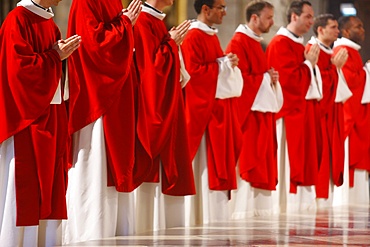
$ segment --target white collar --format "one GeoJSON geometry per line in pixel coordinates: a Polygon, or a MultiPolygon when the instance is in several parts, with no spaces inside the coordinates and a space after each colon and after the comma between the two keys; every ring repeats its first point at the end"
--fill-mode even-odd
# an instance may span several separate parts
{"type": "Polygon", "coordinates": [[[218,33],[218,29],[210,27],[204,23],[198,20],[193,20],[191,23],[189,30],[192,29],[199,29],[204,32],[208,34],[209,35],[214,35],[218,33]]]}
{"type": "Polygon", "coordinates": [[[312,45],[315,44],[319,44],[320,49],[326,53],[329,54],[333,54],[333,50],[329,47],[328,47],[322,43],[319,39],[313,36],[312,36],[310,40],[307,42],[312,45]]]}
{"type": "Polygon", "coordinates": [[[153,9],[151,9],[154,8],[154,7],[146,2],[145,4],[150,6],[153,7],[151,8],[144,5],[142,5],[142,12],[145,12],[155,17],[160,20],[163,20],[166,16],[166,14],[164,13],[159,13],[153,9]]]}
{"type": "Polygon", "coordinates": [[[253,32],[248,26],[249,25],[244,24],[240,24],[236,30],[235,32],[243,33],[244,34],[248,36],[258,42],[261,42],[263,39],[264,38],[260,36],[253,32]]]}
{"type": "Polygon", "coordinates": [[[35,14],[40,16],[46,19],[50,19],[50,18],[54,17],[54,14],[51,8],[48,9],[48,11],[42,9],[38,7],[30,0],[22,0],[16,4],[18,5],[16,6],[22,6],[35,14]]]}
{"type": "Polygon", "coordinates": [[[299,43],[303,45],[304,41],[304,38],[301,36],[297,38],[297,37],[290,32],[287,28],[283,27],[282,27],[278,30],[277,35],[287,36],[285,37],[287,37],[294,41],[294,42],[299,43]]]}
{"type": "Polygon", "coordinates": [[[361,49],[361,46],[354,42],[346,38],[342,37],[343,38],[336,39],[338,40],[334,42],[334,47],[341,46],[347,46],[352,48],[358,51],[359,50],[361,49]]]}

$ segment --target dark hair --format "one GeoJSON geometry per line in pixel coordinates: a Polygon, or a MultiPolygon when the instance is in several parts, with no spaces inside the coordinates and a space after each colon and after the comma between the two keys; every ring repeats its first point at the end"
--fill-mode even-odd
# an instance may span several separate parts
{"type": "Polygon", "coordinates": [[[201,12],[201,11],[203,5],[208,5],[206,6],[212,7],[213,5],[215,0],[195,0],[194,3],[194,7],[197,14],[200,14],[201,12]]]}
{"type": "Polygon", "coordinates": [[[355,16],[341,16],[338,20],[339,29],[341,32],[342,34],[342,30],[345,29],[349,28],[351,19],[354,18],[358,18],[355,16]]]}
{"type": "Polygon", "coordinates": [[[329,20],[336,20],[336,18],[331,14],[322,14],[318,16],[317,16],[314,21],[313,28],[314,33],[316,36],[317,38],[318,34],[318,27],[325,27],[328,23],[329,20]]]}
{"type": "Polygon", "coordinates": [[[308,1],[304,0],[300,0],[298,1],[294,1],[291,3],[287,13],[287,19],[289,24],[291,21],[291,17],[293,13],[299,16],[302,14],[304,5],[307,5],[312,6],[312,4],[308,1]]]}
{"type": "Polygon", "coordinates": [[[265,7],[273,9],[274,8],[272,4],[263,0],[255,0],[251,2],[247,5],[246,12],[246,18],[247,22],[249,22],[251,18],[252,15],[255,14],[258,16],[260,15],[260,13],[265,7]]]}

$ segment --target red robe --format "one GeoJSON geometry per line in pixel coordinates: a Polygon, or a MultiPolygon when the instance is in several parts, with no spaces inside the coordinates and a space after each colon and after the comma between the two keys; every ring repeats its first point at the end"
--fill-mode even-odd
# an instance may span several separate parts
{"type": "Polygon", "coordinates": [[[191,29],[188,33],[182,45],[184,60],[187,70],[192,77],[185,88],[185,96],[187,120],[189,131],[191,158],[194,158],[197,151],[203,135],[206,134],[208,165],[209,188],[212,190],[227,190],[236,189],[236,171],[235,167],[240,153],[242,135],[240,130],[240,126],[237,115],[233,109],[236,105],[235,98],[223,99],[215,99],[219,66],[216,59],[224,56],[218,39],[216,35],[210,35],[198,29],[191,29]]]}
{"type": "MultiPolygon", "coordinates": [[[[343,183],[344,163],[344,144],[343,107],[343,103],[335,103],[335,99],[338,82],[338,75],[336,67],[331,62],[332,54],[328,53],[321,49],[317,65],[320,69],[320,71],[323,83],[323,98],[319,101],[320,109],[320,117],[321,127],[322,143],[319,147],[322,151],[318,177],[316,185],[316,197],[321,198],[328,198],[329,192],[330,173],[332,170],[332,180],[335,185],[339,186],[343,183]]],[[[306,46],[309,49],[312,45],[310,44],[306,46]]]]}
{"type": "Polygon", "coordinates": [[[68,36],[77,34],[82,37],[81,46],[68,60],[70,91],[70,112],[69,133],[72,134],[103,116],[104,135],[107,155],[108,171],[108,185],[116,187],[117,191],[124,192],[130,192],[140,185],[146,176],[146,167],[135,167],[135,119],[134,88],[136,84],[136,76],[133,61],[133,53],[134,43],[132,26],[130,20],[124,15],[119,15],[123,7],[120,0],[109,1],[109,5],[105,0],[90,1],[80,0],[74,0],[72,4],[69,17],[68,36]]]}
{"type": "Polygon", "coordinates": [[[0,143],[14,135],[15,167],[15,178],[17,213],[16,225],[21,226],[38,225],[40,219],[67,219],[65,195],[66,189],[67,151],[67,116],[65,104],[50,104],[56,91],[62,72],[62,65],[59,55],[51,46],[61,38],[59,30],[52,19],[46,19],[29,11],[23,7],[18,7],[9,13],[0,30],[0,65],[1,69],[0,82],[0,143]]]}
{"type": "Polygon", "coordinates": [[[355,169],[360,169],[370,171],[370,133],[369,129],[370,123],[370,103],[362,104],[361,101],[364,90],[366,78],[366,74],[363,68],[363,63],[359,52],[354,48],[347,46],[338,46],[334,48],[334,53],[338,52],[342,48],[346,48],[348,52],[348,59],[342,69],[349,88],[354,95],[344,103],[344,125],[345,137],[349,137],[349,163],[350,183],[350,187],[354,187],[354,173],[355,169]]]}
{"type": "Polygon", "coordinates": [[[153,161],[139,162],[141,166],[150,167],[147,171],[148,175],[145,182],[159,182],[159,159],[162,164],[162,193],[170,195],[188,195],[195,194],[195,188],[188,140],[183,97],[180,81],[180,63],[177,44],[171,39],[163,21],[152,15],[143,11],[136,22],[134,34],[135,38],[135,49],[136,63],[140,79],[140,86],[139,90],[143,100],[143,104],[139,105],[138,132],[139,139],[144,139],[149,135],[149,147],[151,156],[153,161]]]}
{"type": "Polygon", "coordinates": [[[254,187],[269,190],[275,190],[278,178],[277,163],[277,154],[276,125],[275,114],[270,112],[265,113],[251,110],[254,101],[262,82],[264,74],[268,70],[267,61],[264,52],[260,43],[245,34],[237,31],[226,48],[226,53],[232,52],[238,56],[239,62],[238,66],[242,73],[244,84],[241,97],[237,98],[238,104],[237,112],[243,131],[243,144],[239,160],[239,166],[240,176],[254,187]]]}
{"type": "Polygon", "coordinates": [[[319,156],[318,146],[320,137],[317,133],[319,129],[318,104],[317,100],[306,100],[305,98],[310,84],[311,78],[309,67],[305,64],[304,52],[305,48],[302,44],[294,41],[290,38],[284,35],[276,35],[271,41],[267,48],[266,52],[269,65],[279,72],[279,80],[282,86],[284,101],[283,107],[277,115],[277,118],[284,117],[284,121],[286,128],[286,137],[287,141],[290,166],[290,182],[291,180],[290,192],[295,194],[297,185],[313,185],[316,183],[320,157],[319,156]]]}

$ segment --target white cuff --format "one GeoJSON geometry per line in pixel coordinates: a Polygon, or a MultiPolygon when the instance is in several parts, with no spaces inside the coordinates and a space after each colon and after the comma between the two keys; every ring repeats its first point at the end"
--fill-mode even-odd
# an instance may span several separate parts
{"type": "Polygon", "coordinates": [[[309,67],[311,76],[311,82],[305,97],[306,100],[311,100],[315,99],[319,100],[322,99],[322,80],[320,71],[318,66],[316,64],[315,67],[315,73],[314,72],[314,68],[313,68],[311,63],[307,60],[305,60],[304,63],[309,67]]]}
{"type": "Polygon", "coordinates": [[[283,104],[283,96],[281,87],[279,81],[278,83],[277,81],[275,85],[271,84],[271,78],[268,72],[264,73],[263,79],[251,109],[252,111],[277,113],[281,108],[283,104]]]}
{"type": "Polygon", "coordinates": [[[338,76],[338,83],[336,92],[335,103],[345,102],[348,99],[352,96],[352,93],[348,86],[342,71],[341,69],[339,70],[337,70],[338,76]]]}
{"type": "Polygon", "coordinates": [[[363,69],[365,70],[366,74],[366,80],[364,89],[362,98],[361,103],[364,104],[370,103],[370,64],[368,63],[366,63],[363,69]]]}
{"type": "Polygon", "coordinates": [[[232,68],[231,64],[228,58],[226,57],[221,57],[223,58],[218,58],[217,61],[219,65],[219,72],[216,91],[216,98],[221,99],[231,98],[234,97],[238,97],[241,95],[243,87],[243,80],[241,72],[239,68],[237,67],[232,68]]]}

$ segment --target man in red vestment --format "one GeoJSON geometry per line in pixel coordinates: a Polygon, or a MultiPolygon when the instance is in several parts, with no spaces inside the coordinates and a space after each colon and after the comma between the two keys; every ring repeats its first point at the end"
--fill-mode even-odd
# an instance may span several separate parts
{"type": "MultiPolygon", "coordinates": [[[[107,1],[103,0],[73,0],[69,16],[68,34],[79,33],[83,39],[79,51],[72,55],[68,62],[70,96],[69,127],[69,132],[73,137],[73,160],[72,167],[69,171],[69,184],[67,193],[68,207],[68,220],[65,224],[64,243],[83,241],[95,238],[113,237],[118,231],[116,221],[119,212],[131,217],[129,205],[119,205],[120,197],[128,197],[122,201],[128,203],[131,195],[116,192],[131,192],[140,184],[146,176],[146,168],[135,166],[136,125],[135,100],[136,73],[133,61],[134,46],[133,27],[141,11],[141,1],[135,0],[124,10],[120,0],[107,1]]],[[[122,217],[118,224],[123,224],[125,232],[130,232],[130,226],[122,217]]],[[[130,218],[127,222],[133,222],[130,218]]]]}
{"type": "Polygon", "coordinates": [[[247,23],[238,27],[226,50],[227,53],[231,52],[237,55],[239,59],[239,67],[242,72],[244,83],[243,91],[241,96],[238,100],[238,106],[237,110],[243,132],[243,144],[241,153],[239,159],[239,170],[241,178],[249,182],[254,187],[267,190],[275,190],[278,179],[277,166],[277,150],[275,113],[279,111],[282,105],[282,94],[280,85],[278,85],[278,72],[273,69],[268,69],[266,57],[260,43],[263,39],[260,35],[263,33],[267,33],[273,24],[274,8],[270,3],[263,1],[253,1],[248,4],[246,11],[246,17],[247,23]]]}
{"type": "Polygon", "coordinates": [[[268,46],[266,51],[269,67],[272,67],[279,72],[279,80],[282,87],[284,99],[284,103],[282,108],[277,115],[277,118],[283,118],[286,132],[286,137],[290,167],[290,186],[289,190],[292,194],[297,192],[297,185],[314,185],[317,179],[319,156],[317,146],[320,137],[317,132],[319,126],[317,114],[318,108],[318,101],[322,96],[320,88],[320,83],[317,82],[314,71],[318,57],[319,49],[317,44],[313,46],[309,51],[305,51],[302,35],[308,32],[313,23],[314,14],[310,1],[293,1],[290,6],[287,17],[289,23],[286,28],[281,28],[268,46]]]}
{"type": "Polygon", "coordinates": [[[143,6],[143,11],[136,24],[134,32],[135,40],[135,54],[139,80],[139,92],[143,100],[143,104],[139,105],[138,134],[140,140],[148,134],[150,154],[153,160],[152,166],[144,165],[152,168],[147,171],[148,175],[145,182],[159,182],[159,162],[162,166],[162,193],[170,195],[190,195],[195,194],[195,190],[188,139],[182,90],[180,80],[180,62],[178,46],[182,43],[190,25],[189,21],[185,21],[176,28],[168,31],[163,20],[166,15],[162,12],[165,7],[172,5],[173,1],[155,0],[147,0],[143,6]]]}
{"type": "Polygon", "coordinates": [[[335,186],[339,186],[343,184],[344,161],[344,136],[343,102],[351,96],[350,92],[346,86],[345,82],[338,83],[339,78],[338,71],[340,71],[348,57],[347,49],[343,49],[334,56],[331,48],[334,42],[338,37],[339,33],[338,24],[333,15],[329,14],[324,14],[315,18],[313,29],[316,37],[312,37],[307,46],[307,50],[314,44],[319,44],[320,50],[319,58],[317,64],[320,70],[323,84],[323,98],[319,101],[320,111],[320,115],[322,142],[320,146],[322,153],[319,170],[318,179],[316,185],[316,198],[329,198],[330,179],[335,186]],[[330,177],[330,171],[332,171],[332,180],[330,177]],[[348,92],[344,96],[343,92],[348,92]]]}
{"type": "MultiPolygon", "coordinates": [[[[334,44],[334,52],[337,53],[342,48],[347,49],[349,57],[342,69],[344,76],[353,95],[344,105],[344,121],[345,137],[348,137],[349,145],[349,184],[352,188],[356,183],[360,183],[360,180],[354,181],[355,170],[359,171],[361,170],[370,171],[370,133],[369,129],[370,123],[370,96],[369,85],[370,81],[369,74],[369,63],[367,63],[364,70],[362,59],[359,52],[361,48],[360,44],[364,41],[365,33],[361,20],[354,16],[342,17],[338,20],[342,38],[338,39],[334,44]]],[[[362,197],[367,199],[369,202],[368,195],[365,197],[365,188],[359,188],[359,192],[364,194],[362,197]]],[[[365,177],[368,176],[366,171],[365,177]]]]}
{"type": "MultiPolygon", "coordinates": [[[[241,132],[236,113],[233,109],[236,102],[233,97],[240,96],[241,90],[236,92],[228,92],[221,90],[229,87],[222,84],[229,82],[230,78],[223,76],[224,71],[229,71],[231,76],[237,69],[238,59],[236,55],[231,53],[225,56],[216,34],[218,30],[211,26],[215,24],[221,24],[223,18],[226,14],[225,0],[196,0],[193,4],[198,15],[197,20],[192,22],[189,32],[186,36],[182,45],[185,65],[191,77],[185,89],[185,103],[189,133],[191,158],[194,158],[198,150],[203,149],[201,141],[204,136],[206,140],[206,160],[194,163],[194,170],[208,171],[208,184],[203,186],[199,185],[198,196],[208,197],[209,191],[201,192],[201,188],[211,190],[216,190],[221,193],[230,190],[236,189],[236,163],[239,156],[241,144],[241,132]],[[209,170],[203,169],[203,165],[209,170]],[[219,80],[220,76],[224,79],[219,80]]],[[[212,202],[208,203],[203,197],[203,207],[214,206],[212,202]]],[[[231,83],[230,88],[236,85],[242,85],[242,77],[239,81],[231,83]]],[[[216,211],[220,209],[222,203],[218,203],[216,211]]],[[[223,214],[217,213],[213,216],[217,217],[223,214]]],[[[203,212],[203,217],[208,213],[203,212]]]]}
{"type": "MultiPolygon", "coordinates": [[[[21,0],[13,11],[9,13],[0,30],[0,65],[1,69],[0,82],[0,165],[1,169],[0,178],[2,184],[0,191],[0,242],[2,246],[19,246],[25,242],[31,246],[44,245],[43,241],[37,242],[37,227],[27,229],[19,226],[30,226],[39,225],[40,220],[59,220],[67,218],[65,195],[67,183],[67,114],[64,102],[64,83],[62,79],[62,60],[66,59],[80,45],[80,37],[76,35],[65,40],[61,39],[60,31],[52,19],[54,15],[50,6],[58,6],[59,0],[21,0]],[[23,231],[30,231],[29,239],[24,235],[23,231]]],[[[44,232],[40,229],[40,236],[44,232]]]]}
{"type": "Polygon", "coordinates": [[[149,0],[144,3],[141,14],[135,26],[134,32],[135,42],[135,55],[139,81],[138,93],[142,100],[138,110],[138,125],[137,130],[139,139],[144,140],[148,137],[148,152],[153,160],[137,160],[139,166],[148,167],[146,182],[137,189],[137,205],[136,209],[137,215],[145,216],[137,222],[136,227],[137,231],[144,231],[177,226],[184,226],[185,217],[184,206],[184,195],[195,195],[194,179],[189,148],[188,135],[185,117],[184,103],[180,78],[180,58],[179,47],[188,30],[190,23],[186,21],[168,31],[163,20],[166,15],[163,10],[173,4],[173,0],[149,0]]]}

